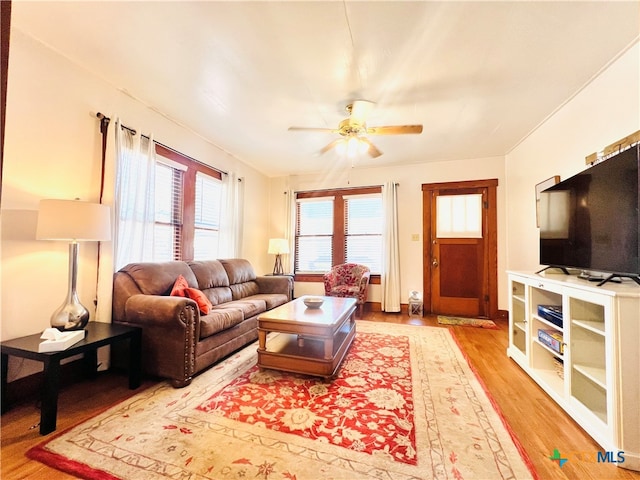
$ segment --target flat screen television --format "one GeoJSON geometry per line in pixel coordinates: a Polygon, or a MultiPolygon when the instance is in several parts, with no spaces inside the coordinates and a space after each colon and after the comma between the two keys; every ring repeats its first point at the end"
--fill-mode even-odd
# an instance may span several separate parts
{"type": "Polygon", "coordinates": [[[590,273],[608,273],[610,277],[630,277],[640,284],[639,239],[639,182],[640,145],[636,145],[613,156],[541,192],[539,207],[540,247],[540,263],[551,267],[572,268],[583,270],[590,273]]]}

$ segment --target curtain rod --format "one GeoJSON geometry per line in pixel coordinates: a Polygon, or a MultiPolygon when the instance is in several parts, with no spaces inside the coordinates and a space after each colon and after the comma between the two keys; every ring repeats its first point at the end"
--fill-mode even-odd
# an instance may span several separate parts
{"type": "MultiPolygon", "coordinates": [[[[346,187],[342,188],[338,187],[334,188],[319,189],[311,190],[295,190],[291,192],[295,194],[300,193],[305,193],[322,192],[338,190],[344,191],[348,190],[365,189],[380,187],[384,187],[386,185],[369,185],[367,186],[362,186],[346,187]]],[[[394,186],[400,186],[400,182],[394,182],[394,186]]],[[[289,191],[283,191],[283,194],[287,195],[289,191]]]]}
{"type": "MultiPolygon", "coordinates": [[[[183,157],[202,165],[217,171],[228,176],[228,172],[219,169],[205,163],[181,152],[173,148],[155,140],[154,139],[154,143],[183,157]]],[[[110,122],[110,118],[106,116],[99,111],[95,116],[101,121],[101,132],[106,134],[106,129],[110,122]]],[[[138,134],[136,130],[121,123],[120,127],[130,132],[134,135],[138,134]]],[[[149,136],[141,133],[141,136],[150,140],[149,136]]]]}

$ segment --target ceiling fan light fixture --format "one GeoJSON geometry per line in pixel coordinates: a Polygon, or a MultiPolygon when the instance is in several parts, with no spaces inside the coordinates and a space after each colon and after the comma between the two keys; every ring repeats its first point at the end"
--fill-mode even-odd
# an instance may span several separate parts
{"type": "Polygon", "coordinates": [[[369,144],[364,141],[360,140],[359,139],[359,144],[358,149],[359,147],[359,153],[362,154],[367,153],[369,149],[369,144]]]}
{"type": "Polygon", "coordinates": [[[375,104],[365,100],[356,100],[346,106],[346,110],[349,114],[348,118],[341,121],[336,129],[305,127],[289,127],[289,130],[302,130],[340,134],[342,138],[337,139],[322,148],[318,153],[323,154],[334,148],[339,155],[351,158],[367,153],[375,159],[383,153],[364,135],[385,135],[418,134],[422,133],[423,125],[399,125],[367,127],[366,119],[375,104]]]}
{"type": "Polygon", "coordinates": [[[360,151],[361,142],[359,140],[356,136],[352,136],[347,142],[347,156],[350,158],[354,158],[360,151]]]}

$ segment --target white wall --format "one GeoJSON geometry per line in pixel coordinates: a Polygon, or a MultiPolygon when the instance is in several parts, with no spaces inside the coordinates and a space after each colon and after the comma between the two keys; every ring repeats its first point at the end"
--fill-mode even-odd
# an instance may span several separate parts
{"type": "MultiPolygon", "coordinates": [[[[423,291],[422,185],[427,183],[488,179],[497,178],[499,183],[497,191],[498,212],[498,268],[500,289],[499,294],[499,308],[506,309],[507,305],[504,246],[506,242],[504,187],[504,157],[499,157],[428,163],[395,167],[362,169],[349,167],[348,163],[334,165],[328,173],[315,175],[296,176],[275,178],[271,180],[271,198],[280,200],[271,200],[270,225],[272,235],[280,235],[284,233],[286,203],[283,199],[283,192],[287,190],[298,191],[334,188],[381,185],[388,181],[398,182],[401,294],[401,303],[407,303],[410,290],[423,291]],[[419,241],[412,240],[413,234],[418,234],[419,241]]],[[[308,283],[296,282],[295,289],[295,296],[307,294],[322,294],[324,290],[323,285],[317,282],[308,283]]],[[[379,285],[371,285],[368,300],[378,302],[381,298],[379,285]]]]}
{"type": "MultiPolygon", "coordinates": [[[[110,117],[120,116],[124,123],[148,133],[153,132],[157,140],[223,170],[234,171],[245,179],[245,212],[243,256],[251,260],[260,274],[272,271],[273,257],[266,254],[267,238],[283,235],[284,209],[283,191],[381,184],[390,179],[399,183],[401,255],[401,291],[422,290],[422,183],[498,178],[498,240],[499,308],[506,309],[506,290],[505,269],[534,269],[538,267],[538,233],[535,223],[534,185],[555,174],[565,178],[583,169],[585,156],[640,128],[640,51],[637,43],[507,156],[506,163],[502,157],[422,164],[391,168],[354,169],[338,166],[318,178],[307,176],[269,179],[117,89],[17,31],[12,31],[9,70],[1,219],[1,294],[0,317],[2,340],[39,332],[48,326],[50,313],[63,301],[67,283],[67,245],[34,240],[38,201],[44,198],[75,198],[96,202],[99,192],[101,140],[95,113],[99,111],[110,117]],[[419,234],[420,241],[411,241],[411,234],[419,234]]],[[[95,291],[96,247],[88,243],[82,246],[78,288],[82,303],[91,309],[95,291]]],[[[10,380],[29,372],[21,363],[10,367],[10,380]]],[[[308,293],[299,289],[320,287],[297,284],[296,294],[308,293]]],[[[374,287],[371,300],[379,301],[379,292],[374,287]]]]}
{"type": "Polygon", "coordinates": [[[607,68],[579,93],[567,103],[506,157],[507,251],[507,268],[513,270],[535,270],[539,269],[539,232],[535,222],[535,184],[557,174],[563,180],[587,168],[585,157],[640,129],[640,45],[636,43],[607,68]]]}
{"type": "MultiPolygon", "coordinates": [[[[125,124],[146,133],[153,133],[156,140],[224,171],[233,171],[245,179],[245,215],[243,256],[251,261],[259,273],[270,272],[269,257],[266,253],[268,225],[268,207],[269,183],[266,177],[122,92],[14,29],[11,36],[7,100],[2,202],[0,213],[2,226],[0,279],[2,285],[0,315],[2,340],[40,332],[49,325],[49,317],[66,297],[68,272],[68,246],[62,242],[35,241],[38,202],[45,198],[77,198],[97,202],[99,194],[101,155],[101,138],[98,119],[94,116],[98,111],[114,119],[118,115],[125,124]]],[[[96,288],[96,245],[86,243],[81,245],[79,264],[78,292],[82,303],[94,314],[93,308],[96,288]]],[[[28,372],[33,365],[26,367],[22,363],[10,365],[9,381],[28,372]]],[[[109,130],[111,135],[114,127],[113,122],[109,130]]]]}

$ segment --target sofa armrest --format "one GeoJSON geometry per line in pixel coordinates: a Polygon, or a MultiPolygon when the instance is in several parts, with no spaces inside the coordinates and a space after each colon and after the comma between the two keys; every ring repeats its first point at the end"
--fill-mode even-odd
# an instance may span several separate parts
{"type": "Polygon", "coordinates": [[[273,276],[258,276],[255,280],[259,288],[259,293],[264,294],[269,294],[274,293],[285,294],[289,300],[292,300],[293,284],[293,280],[292,276],[286,275],[275,275],[273,276]]]}
{"type": "Polygon", "coordinates": [[[125,314],[126,322],[140,326],[160,326],[164,328],[169,328],[184,329],[187,324],[196,322],[199,318],[199,311],[196,302],[188,297],[168,296],[138,294],[130,296],[125,305],[125,314]]]}
{"type": "Polygon", "coordinates": [[[122,323],[142,327],[143,366],[146,373],[171,379],[172,384],[177,387],[188,385],[195,371],[195,363],[196,347],[200,333],[199,311],[196,302],[188,298],[139,294],[130,296],[125,305],[126,320],[122,323]]]}

